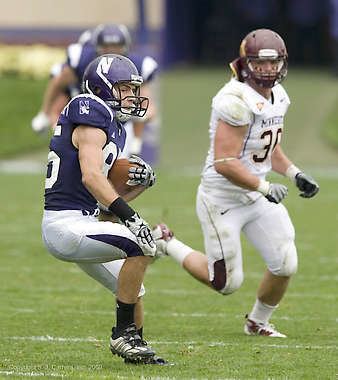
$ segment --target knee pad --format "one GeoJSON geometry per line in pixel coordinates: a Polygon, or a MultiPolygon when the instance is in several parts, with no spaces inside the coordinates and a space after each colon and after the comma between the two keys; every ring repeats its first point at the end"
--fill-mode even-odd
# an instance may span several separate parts
{"type": "Polygon", "coordinates": [[[220,289],[220,293],[224,295],[228,295],[233,293],[237,290],[239,289],[242,284],[243,280],[243,272],[238,270],[228,273],[228,276],[225,287],[221,290],[220,289]]]}
{"type": "Polygon", "coordinates": [[[296,273],[298,265],[297,251],[295,246],[294,241],[286,241],[279,249],[281,253],[281,261],[278,266],[277,266],[272,270],[270,269],[271,273],[278,276],[286,276],[288,277],[296,273]]]}

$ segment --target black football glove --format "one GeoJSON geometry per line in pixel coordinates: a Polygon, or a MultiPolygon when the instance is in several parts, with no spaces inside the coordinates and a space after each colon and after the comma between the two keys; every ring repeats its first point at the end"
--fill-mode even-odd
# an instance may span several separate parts
{"type": "Polygon", "coordinates": [[[299,195],[304,198],[310,198],[314,196],[318,193],[319,189],[319,186],[312,177],[302,172],[299,172],[295,177],[295,182],[297,187],[301,192],[299,195]]]}

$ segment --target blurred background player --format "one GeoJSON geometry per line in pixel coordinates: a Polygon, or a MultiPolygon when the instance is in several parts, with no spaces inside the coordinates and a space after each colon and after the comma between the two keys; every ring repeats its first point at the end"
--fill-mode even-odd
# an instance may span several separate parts
{"type": "Polygon", "coordinates": [[[121,54],[130,58],[135,64],[144,81],[141,87],[141,96],[149,97],[149,105],[147,114],[143,117],[134,117],[126,122],[125,129],[127,133],[127,138],[125,147],[121,157],[129,157],[133,154],[139,155],[148,162],[154,164],[157,158],[157,152],[159,120],[157,114],[156,99],[154,87],[154,81],[158,67],[157,62],[149,55],[130,54],[131,36],[126,26],[121,24],[102,24],[91,30],[87,30],[81,34],[77,43],[69,45],[67,49],[67,59],[65,63],[53,65],[51,78],[47,86],[40,111],[32,120],[32,129],[38,133],[48,130],[51,126],[54,127],[60,112],[72,97],[80,93],[83,74],[88,64],[99,55],[112,53],[121,54]]]}
{"type": "Polygon", "coordinates": [[[290,277],[297,271],[297,253],[295,245],[295,231],[286,208],[280,203],[288,193],[287,187],[281,184],[267,182],[265,177],[271,170],[287,177],[294,182],[300,191],[303,198],[313,197],[320,189],[315,181],[295,166],[283,152],[280,143],[284,127],[283,123],[290,101],[284,88],[279,84],[287,75],[287,51],[283,40],[277,33],[267,29],[260,29],[247,34],[240,46],[240,57],[231,63],[234,76],[217,94],[213,99],[209,133],[211,141],[197,196],[197,212],[203,232],[206,256],[202,255],[174,238],[165,243],[163,250],[179,262],[188,272],[201,281],[224,295],[231,294],[241,286],[243,279],[243,269],[240,236],[241,231],[258,251],[265,263],[267,268],[258,290],[256,301],[246,320],[244,330],[247,335],[260,335],[272,337],[286,337],[269,323],[270,317],[279,304],[287,288],[290,277]]]}
{"type": "MultiPolygon", "coordinates": [[[[110,345],[112,353],[122,357],[128,362],[147,364],[164,364],[164,360],[155,356],[154,351],[142,340],[143,308],[140,298],[144,293],[142,281],[147,266],[156,252],[156,247],[152,233],[146,222],[118,195],[107,179],[108,172],[124,147],[126,135],[122,122],[133,116],[142,117],[147,110],[148,100],[138,94],[142,81],[134,64],[124,56],[108,54],[97,58],[87,67],[83,79],[83,88],[85,93],[74,97],[64,109],[60,116],[51,141],[45,185],[45,202],[42,226],[43,240],[50,253],[60,260],[76,263],[82,270],[116,295],[116,325],[112,330],[110,345]],[[98,221],[98,201],[119,217],[123,224],[98,221]]],[[[145,177],[131,174],[131,178],[135,183],[144,184],[145,177]]]]}

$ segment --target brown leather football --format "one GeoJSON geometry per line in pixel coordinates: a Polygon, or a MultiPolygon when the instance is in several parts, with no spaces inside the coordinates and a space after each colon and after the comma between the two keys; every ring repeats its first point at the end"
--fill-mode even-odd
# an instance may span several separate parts
{"type": "Polygon", "coordinates": [[[116,160],[110,170],[108,174],[108,179],[111,183],[119,195],[122,196],[126,194],[134,188],[133,186],[129,186],[126,182],[129,180],[128,173],[129,168],[133,166],[138,166],[135,164],[130,163],[128,159],[122,158],[116,160]]]}

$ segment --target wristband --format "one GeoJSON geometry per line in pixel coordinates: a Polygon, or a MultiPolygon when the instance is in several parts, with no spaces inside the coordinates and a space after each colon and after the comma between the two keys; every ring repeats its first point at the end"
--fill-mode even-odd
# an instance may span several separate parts
{"type": "Polygon", "coordinates": [[[119,197],[109,205],[108,209],[117,216],[118,216],[121,221],[124,222],[136,213],[135,212],[121,197],[119,197]]]}
{"type": "Polygon", "coordinates": [[[269,193],[270,183],[267,181],[260,179],[259,184],[257,188],[257,191],[261,193],[266,196],[269,193]]]}
{"type": "Polygon", "coordinates": [[[292,164],[286,169],[285,176],[294,181],[295,181],[296,175],[300,173],[302,171],[299,168],[292,164]]]}

